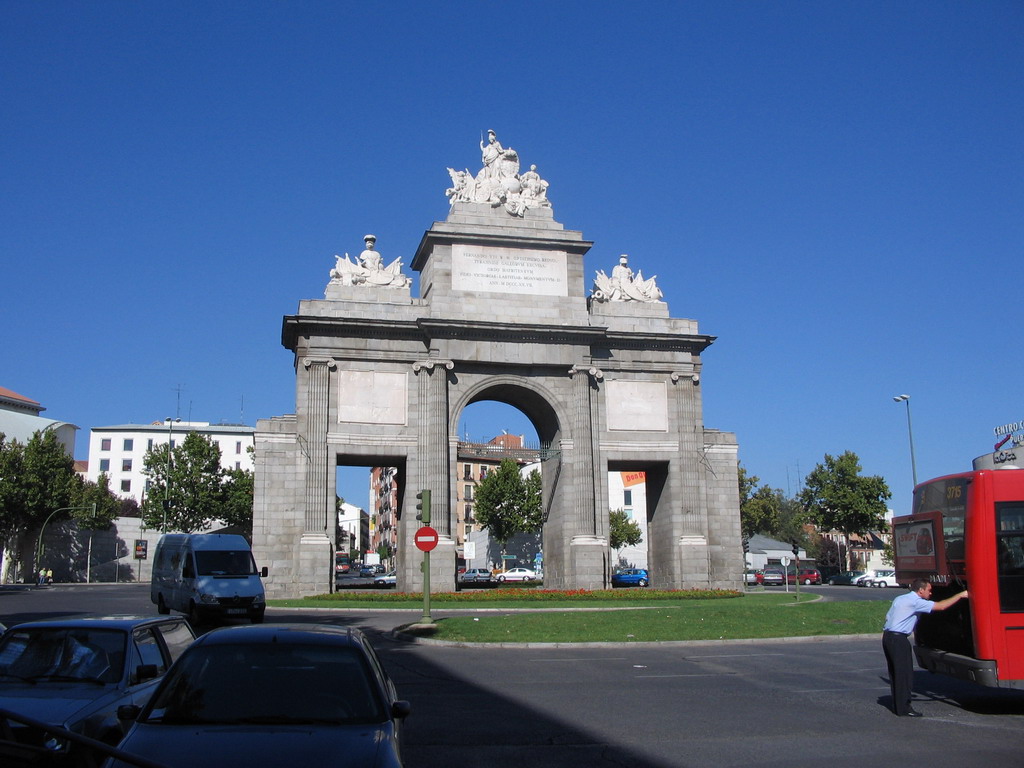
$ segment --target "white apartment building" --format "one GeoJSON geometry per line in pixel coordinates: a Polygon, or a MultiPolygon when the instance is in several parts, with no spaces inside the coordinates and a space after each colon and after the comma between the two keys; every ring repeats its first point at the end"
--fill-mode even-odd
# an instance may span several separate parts
{"type": "Polygon", "coordinates": [[[644,471],[608,472],[609,507],[611,511],[622,510],[639,525],[643,538],[641,543],[635,546],[625,546],[618,553],[612,552],[613,558],[618,555],[617,565],[642,568],[648,568],[648,535],[646,489],[646,480],[644,471]]]}
{"type": "Polygon", "coordinates": [[[108,476],[110,490],[121,497],[135,499],[141,506],[147,489],[147,480],[143,472],[145,454],[153,447],[166,445],[169,439],[173,448],[179,445],[188,433],[195,432],[212,440],[219,446],[221,453],[221,466],[226,469],[254,470],[253,455],[248,449],[254,445],[254,428],[245,425],[223,424],[212,425],[208,422],[176,421],[169,424],[166,420],[145,425],[133,424],[92,428],[90,432],[87,479],[95,482],[103,472],[108,476]]]}

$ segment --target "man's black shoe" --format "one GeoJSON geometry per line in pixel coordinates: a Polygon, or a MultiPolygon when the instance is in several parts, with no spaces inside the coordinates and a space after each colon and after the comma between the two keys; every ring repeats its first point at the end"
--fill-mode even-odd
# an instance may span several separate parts
{"type": "Polygon", "coordinates": [[[919,712],[913,709],[910,709],[902,716],[918,718],[919,717],[923,717],[922,713],[919,712]]]}

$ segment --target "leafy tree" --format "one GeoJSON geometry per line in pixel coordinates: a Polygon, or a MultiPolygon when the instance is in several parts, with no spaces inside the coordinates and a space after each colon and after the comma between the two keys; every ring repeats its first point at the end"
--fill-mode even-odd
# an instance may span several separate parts
{"type": "Polygon", "coordinates": [[[510,459],[504,459],[496,471],[488,474],[480,483],[476,493],[474,515],[480,523],[498,543],[503,555],[508,541],[517,533],[528,533],[538,531],[543,524],[540,491],[541,482],[539,473],[535,470],[527,480],[523,478],[517,464],[510,459]]]}
{"type": "Polygon", "coordinates": [[[89,530],[100,530],[108,528],[116,517],[121,515],[123,507],[122,500],[109,490],[109,478],[105,473],[101,473],[96,482],[84,481],[81,485],[75,505],[79,509],[73,510],[72,516],[79,528],[89,530]]]}
{"type": "Polygon", "coordinates": [[[855,453],[847,451],[837,457],[826,454],[823,463],[818,464],[805,480],[805,486],[799,497],[803,509],[822,531],[841,531],[848,552],[850,534],[862,535],[881,528],[884,524],[887,500],[892,496],[883,478],[876,476],[862,476],[860,462],[855,453]]]}
{"type": "Polygon", "coordinates": [[[618,551],[625,546],[636,546],[642,542],[642,532],[637,522],[630,517],[623,509],[610,511],[609,518],[609,545],[615,552],[618,559],[618,551]]]}
{"type": "Polygon", "coordinates": [[[221,518],[227,525],[236,526],[247,531],[251,536],[253,517],[254,481],[254,473],[248,470],[236,469],[229,469],[224,474],[223,493],[224,497],[221,518]]]}
{"type": "Polygon", "coordinates": [[[189,432],[181,444],[170,450],[170,463],[168,459],[169,444],[158,445],[148,451],[144,459],[144,473],[150,481],[150,487],[142,509],[145,525],[156,528],[163,528],[166,513],[166,530],[190,533],[208,529],[214,520],[223,519],[225,498],[224,472],[220,465],[221,456],[219,446],[213,441],[194,432],[189,432]],[[165,499],[167,503],[166,512],[164,506],[165,499]]]}

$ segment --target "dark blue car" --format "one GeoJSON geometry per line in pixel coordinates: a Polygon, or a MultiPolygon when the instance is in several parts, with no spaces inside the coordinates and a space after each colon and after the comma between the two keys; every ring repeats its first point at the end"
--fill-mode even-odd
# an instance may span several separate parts
{"type": "Polygon", "coordinates": [[[612,587],[621,586],[639,586],[644,587],[649,584],[649,578],[647,569],[625,569],[613,574],[611,578],[612,587]]]}

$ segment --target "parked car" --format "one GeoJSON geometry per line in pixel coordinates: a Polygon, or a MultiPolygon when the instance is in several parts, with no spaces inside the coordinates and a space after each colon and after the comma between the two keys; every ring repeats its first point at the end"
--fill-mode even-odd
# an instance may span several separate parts
{"type": "Polygon", "coordinates": [[[382,565],[376,564],[374,565],[365,565],[360,568],[359,575],[364,578],[370,578],[374,577],[378,574],[383,574],[386,570],[382,565]]]}
{"type": "Polygon", "coordinates": [[[876,570],[869,572],[863,576],[859,577],[855,582],[856,586],[863,587],[870,587],[874,586],[876,580],[884,580],[888,576],[894,577],[894,570],[876,570]]]}
{"type": "Polygon", "coordinates": [[[633,569],[624,569],[612,575],[611,580],[612,587],[623,586],[635,586],[646,587],[649,583],[649,578],[648,571],[644,569],[631,568],[633,569]]]}
{"type": "MultiPolygon", "coordinates": [[[[125,616],[66,619],[28,622],[11,627],[0,638],[0,708],[114,745],[124,736],[116,714],[119,706],[129,704],[141,706],[147,702],[167,669],[196,638],[185,617],[156,617],[125,616]]],[[[15,724],[13,739],[26,744],[44,744],[58,751],[70,748],[65,741],[46,736],[23,724],[15,724]]]]}
{"type": "Polygon", "coordinates": [[[529,581],[538,579],[536,572],[530,569],[522,567],[518,567],[499,574],[496,579],[499,583],[521,581],[529,581]]]}
{"type": "Polygon", "coordinates": [[[756,569],[746,569],[744,575],[744,583],[749,586],[762,584],[763,578],[763,572],[756,569]]]}
{"type": "Polygon", "coordinates": [[[894,571],[889,570],[887,571],[876,571],[874,576],[870,581],[870,586],[881,588],[888,587],[899,587],[899,584],[896,579],[894,571]]]}
{"type": "Polygon", "coordinates": [[[462,573],[459,578],[460,582],[467,583],[480,583],[478,582],[488,583],[492,581],[492,575],[490,570],[486,568],[471,568],[462,573]]]}
{"type": "Polygon", "coordinates": [[[762,576],[762,584],[766,585],[777,585],[782,586],[785,582],[785,578],[782,571],[777,569],[764,569],[762,576]]]}
{"type": "Polygon", "coordinates": [[[787,582],[794,585],[798,580],[800,584],[810,585],[820,585],[822,582],[821,574],[817,569],[811,568],[801,568],[798,573],[791,570],[787,571],[787,582]]]}
{"type": "Polygon", "coordinates": [[[852,571],[844,571],[833,576],[828,580],[830,585],[852,585],[862,576],[866,575],[864,571],[850,570],[852,571]]]}
{"type": "Polygon", "coordinates": [[[376,587],[391,588],[395,588],[397,583],[396,570],[391,570],[385,574],[379,575],[374,579],[374,584],[376,587]]]}
{"type": "MultiPolygon", "coordinates": [[[[178,661],[145,707],[120,707],[119,716],[134,721],[119,749],[173,768],[222,768],[226,765],[290,768],[297,765],[401,767],[401,727],[411,708],[407,701],[399,700],[394,685],[366,637],[357,629],[332,625],[274,624],[232,626],[214,630],[199,638],[178,661]]],[[[129,768],[127,763],[113,761],[112,768],[129,768]]]]}

